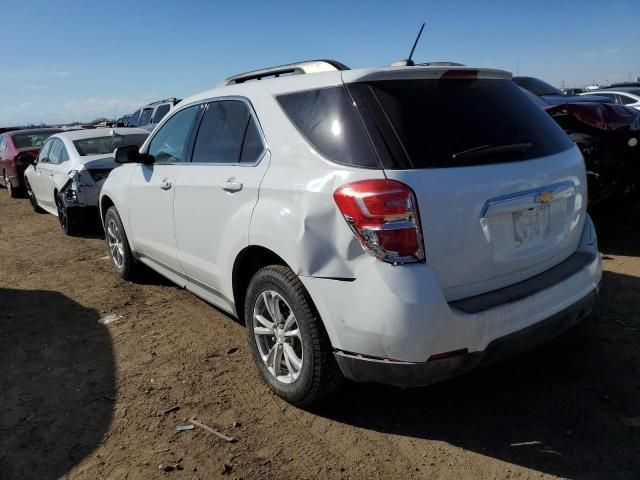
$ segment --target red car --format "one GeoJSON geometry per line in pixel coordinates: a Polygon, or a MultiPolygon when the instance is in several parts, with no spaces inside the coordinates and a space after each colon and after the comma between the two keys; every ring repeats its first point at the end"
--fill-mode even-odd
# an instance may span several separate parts
{"type": "Polygon", "coordinates": [[[18,191],[24,187],[24,170],[36,159],[41,148],[49,136],[62,131],[61,129],[51,128],[43,128],[39,129],[28,129],[8,131],[0,135],[0,184],[7,188],[7,190],[11,197],[15,197],[18,191]]]}

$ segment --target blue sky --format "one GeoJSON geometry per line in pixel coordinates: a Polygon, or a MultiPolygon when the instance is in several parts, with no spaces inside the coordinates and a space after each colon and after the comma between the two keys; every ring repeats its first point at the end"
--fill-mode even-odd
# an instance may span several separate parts
{"type": "Polygon", "coordinates": [[[414,58],[420,61],[451,60],[470,65],[503,68],[520,74],[537,76],[557,85],[578,86],[593,82],[606,83],[640,77],[640,6],[637,0],[583,1],[544,0],[480,1],[391,1],[381,2],[335,1],[293,2],[268,1],[138,0],[132,1],[2,0],[0,43],[4,47],[0,67],[0,126],[28,122],[88,121],[98,116],[114,116],[132,111],[137,105],[163,97],[184,97],[212,87],[227,76],[247,70],[305,59],[334,58],[352,67],[384,65],[406,57],[421,21],[428,23],[414,58]]]}

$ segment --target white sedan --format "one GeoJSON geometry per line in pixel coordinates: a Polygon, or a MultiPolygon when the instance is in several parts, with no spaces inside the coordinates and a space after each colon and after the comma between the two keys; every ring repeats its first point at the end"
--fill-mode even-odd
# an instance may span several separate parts
{"type": "Polygon", "coordinates": [[[622,105],[640,110],[640,87],[621,87],[619,88],[611,88],[590,92],[581,93],[580,95],[588,96],[592,95],[596,95],[600,97],[605,97],[611,100],[611,103],[622,105]]]}
{"type": "Polygon", "coordinates": [[[112,169],[119,165],[114,160],[113,153],[117,147],[142,145],[149,134],[146,130],[134,128],[117,128],[67,131],[51,136],[43,146],[36,161],[26,169],[24,176],[27,193],[34,211],[39,212],[45,211],[57,216],[65,233],[69,235],[79,233],[85,220],[89,219],[87,211],[97,212],[98,198],[102,185],[112,169]]]}

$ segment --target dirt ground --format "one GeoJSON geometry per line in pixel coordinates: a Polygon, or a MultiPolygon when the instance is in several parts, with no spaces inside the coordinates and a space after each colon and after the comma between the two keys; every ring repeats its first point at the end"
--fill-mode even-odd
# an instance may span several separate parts
{"type": "Polygon", "coordinates": [[[197,479],[229,478],[258,479],[320,478],[353,479],[398,478],[574,478],[587,479],[640,478],[640,232],[637,207],[598,221],[605,269],[601,295],[594,313],[578,326],[548,344],[511,361],[429,388],[402,391],[381,386],[349,384],[313,412],[297,409],[274,397],[259,379],[244,338],[243,326],[209,305],[151,273],[140,283],[121,282],[113,273],[102,237],[97,232],[81,238],[64,237],[54,216],[34,214],[25,199],[9,199],[4,190],[0,192],[0,479],[151,479],[158,478],[197,479]],[[192,417],[238,440],[231,444],[200,428],[177,433],[176,427],[192,417]],[[97,321],[112,312],[123,318],[106,326],[97,321]],[[163,413],[177,404],[179,410],[163,413]]]}

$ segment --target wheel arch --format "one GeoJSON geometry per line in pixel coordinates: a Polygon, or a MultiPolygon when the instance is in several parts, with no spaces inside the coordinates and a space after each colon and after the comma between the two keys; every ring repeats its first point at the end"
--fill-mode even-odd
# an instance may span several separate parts
{"type": "Polygon", "coordinates": [[[269,265],[282,265],[291,268],[282,257],[268,248],[258,245],[249,245],[239,252],[234,262],[232,270],[232,293],[237,315],[239,320],[244,321],[244,304],[247,288],[251,279],[256,272],[262,268],[269,265]]]}

